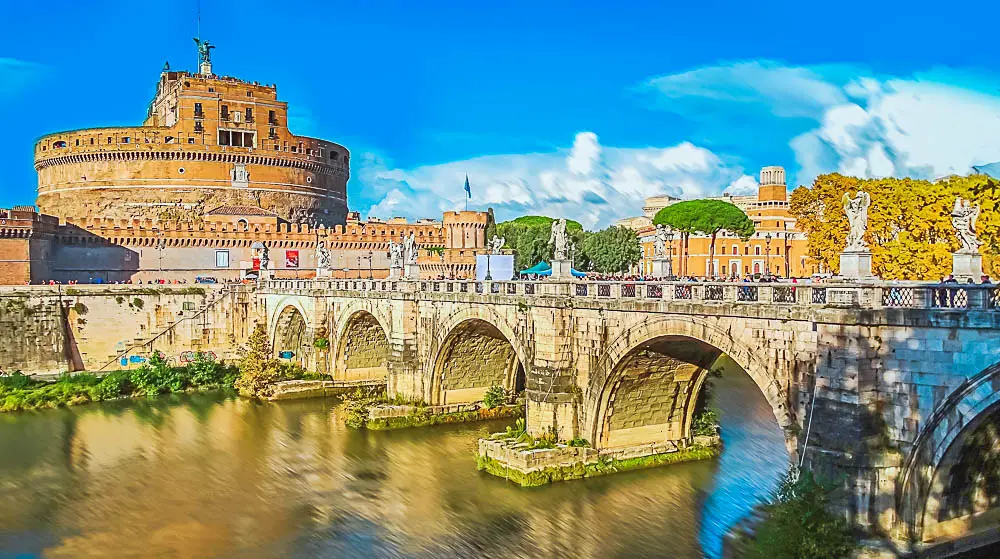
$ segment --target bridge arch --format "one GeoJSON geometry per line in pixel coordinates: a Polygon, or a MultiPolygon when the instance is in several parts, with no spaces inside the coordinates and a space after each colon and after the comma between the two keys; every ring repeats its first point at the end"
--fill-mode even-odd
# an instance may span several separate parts
{"type": "Polygon", "coordinates": [[[477,306],[460,310],[446,318],[434,339],[428,363],[430,382],[429,401],[434,404],[470,403],[481,400],[487,389],[494,384],[498,384],[511,391],[523,390],[526,376],[526,365],[529,361],[522,341],[512,326],[494,311],[484,306],[477,306]]]}
{"type": "Polygon", "coordinates": [[[977,503],[966,501],[977,488],[970,486],[965,475],[967,456],[964,451],[974,446],[978,452],[992,452],[994,461],[1000,458],[1000,363],[996,363],[965,381],[942,401],[922,428],[905,460],[896,486],[896,506],[901,537],[917,542],[950,540],[956,535],[965,535],[977,530],[983,521],[994,528],[1000,521],[1000,463],[992,463],[991,471],[979,472],[991,477],[991,485],[977,503]],[[988,448],[983,443],[984,435],[993,448],[988,448]]]}
{"type": "Polygon", "coordinates": [[[643,321],[626,329],[609,344],[589,380],[584,411],[586,415],[584,432],[597,447],[629,446],[687,438],[690,434],[696,400],[708,374],[708,368],[718,356],[725,354],[744,370],[760,390],[771,407],[778,424],[784,430],[788,449],[794,451],[796,442],[788,429],[794,423],[787,394],[775,374],[751,349],[751,344],[732,335],[737,325],[710,322],[702,317],[677,315],[643,321]],[[625,403],[630,397],[645,400],[628,410],[625,403]],[[615,419],[616,404],[626,411],[615,419]]]}
{"type": "Polygon", "coordinates": [[[305,314],[300,307],[292,304],[288,304],[275,314],[271,334],[272,347],[275,355],[283,351],[293,351],[292,361],[307,369],[312,351],[311,340],[308,335],[310,329],[305,314]]]}
{"type": "Polygon", "coordinates": [[[388,363],[391,352],[387,317],[380,317],[381,313],[372,308],[364,308],[351,304],[341,314],[341,319],[335,323],[336,335],[333,341],[335,345],[333,356],[334,361],[333,374],[335,380],[385,380],[388,375],[388,363]]]}

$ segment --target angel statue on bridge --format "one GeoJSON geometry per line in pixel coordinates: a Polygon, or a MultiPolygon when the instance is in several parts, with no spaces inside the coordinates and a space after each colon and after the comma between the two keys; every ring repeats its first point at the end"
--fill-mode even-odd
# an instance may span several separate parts
{"type": "Polygon", "coordinates": [[[390,268],[394,268],[398,269],[403,267],[404,253],[404,247],[402,243],[397,243],[391,240],[389,241],[389,247],[390,268]]]}
{"type": "Polygon", "coordinates": [[[972,204],[969,200],[960,197],[956,199],[954,208],[951,214],[952,222],[962,246],[957,253],[964,254],[978,254],[980,243],[977,238],[975,230],[976,223],[980,212],[980,206],[977,204],[972,204]]]}
{"type": "Polygon", "coordinates": [[[566,227],[566,221],[563,217],[553,222],[549,242],[554,245],[554,251],[553,260],[561,261],[567,259],[568,253],[568,241],[566,227]]]}
{"type": "Polygon", "coordinates": [[[844,252],[867,252],[867,247],[864,238],[868,217],[868,210],[871,204],[871,198],[869,194],[859,190],[853,199],[846,192],[842,198],[844,209],[848,219],[850,228],[847,237],[844,252]]]}
{"type": "Polygon", "coordinates": [[[500,255],[505,243],[505,237],[501,237],[494,235],[489,243],[489,250],[490,254],[495,255],[500,255]]]}

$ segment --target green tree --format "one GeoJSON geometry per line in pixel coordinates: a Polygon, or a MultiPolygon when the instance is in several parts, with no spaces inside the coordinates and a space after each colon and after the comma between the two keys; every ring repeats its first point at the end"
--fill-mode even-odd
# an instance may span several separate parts
{"type": "Polygon", "coordinates": [[[756,527],[754,547],[751,557],[763,559],[789,558],[806,559],[831,559],[849,556],[855,546],[854,539],[846,523],[826,510],[832,486],[817,481],[810,472],[803,472],[796,480],[790,471],[779,488],[776,502],[767,507],[767,518],[756,527]]]}
{"type": "Polygon", "coordinates": [[[271,356],[271,346],[264,324],[257,324],[249,339],[247,352],[239,364],[240,375],[233,385],[241,395],[249,397],[257,397],[262,395],[270,384],[280,378],[281,374],[278,364],[271,356]]]}
{"type": "MultiPolygon", "coordinates": [[[[550,261],[553,253],[553,247],[549,242],[553,218],[542,216],[523,216],[513,220],[501,223],[496,226],[496,234],[506,239],[506,247],[515,250],[515,270],[522,270],[530,267],[542,261],[550,261]]],[[[580,248],[584,239],[585,233],[581,224],[571,220],[567,220],[567,232],[573,242],[580,248]]]]}
{"type": "Polygon", "coordinates": [[[634,231],[624,227],[612,226],[603,230],[586,235],[582,248],[585,259],[593,263],[595,269],[603,273],[625,272],[641,258],[641,248],[638,237],[634,231]]]}
{"type": "Polygon", "coordinates": [[[715,277],[714,261],[716,240],[718,233],[725,231],[746,239],[754,234],[754,224],[747,215],[735,205],[724,201],[703,199],[680,202],[668,206],[660,210],[653,219],[654,224],[668,226],[682,233],[685,250],[685,271],[687,267],[686,262],[688,240],[691,233],[710,235],[709,275],[715,277]]]}

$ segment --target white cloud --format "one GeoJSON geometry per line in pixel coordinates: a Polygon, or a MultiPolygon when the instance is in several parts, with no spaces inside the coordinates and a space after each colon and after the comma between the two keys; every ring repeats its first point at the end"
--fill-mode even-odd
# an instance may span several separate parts
{"type": "MultiPolygon", "coordinates": [[[[796,178],[799,184],[809,184],[819,174],[834,171],[862,177],[904,176],[931,178],[970,172],[971,166],[1000,160],[1000,99],[995,78],[954,70],[942,70],[910,76],[878,76],[863,67],[849,65],[798,67],[767,60],[721,64],[651,79],[644,84],[660,96],[658,107],[688,116],[693,120],[744,118],[754,111],[770,114],[769,131],[785,127],[789,130],[788,142],[799,168],[796,178]],[[698,109],[710,115],[688,114],[698,109]]],[[[757,147],[749,144],[757,139],[745,138],[748,149],[757,147]]]]}
{"type": "Polygon", "coordinates": [[[593,132],[577,133],[571,148],[542,153],[495,155],[410,169],[399,169],[370,154],[364,154],[356,177],[373,201],[367,215],[386,218],[398,215],[409,217],[434,217],[444,211],[464,208],[464,177],[469,174],[473,197],[470,207],[482,208],[493,207],[501,220],[527,214],[573,217],[588,227],[603,227],[622,217],[639,214],[645,197],[665,193],[688,198],[718,194],[733,183],[746,184],[742,168],[727,163],[713,152],[686,142],[671,147],[629,148],[603,146],[593,132]]]}

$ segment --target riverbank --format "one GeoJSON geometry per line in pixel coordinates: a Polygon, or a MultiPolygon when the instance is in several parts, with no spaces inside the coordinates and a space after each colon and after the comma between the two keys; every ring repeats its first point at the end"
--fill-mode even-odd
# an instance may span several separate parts
{"type": "MultiPolygon", "coordinates": [[[[234,390],[234,384],[240,375],[239,367],[216,361],[207,355],[197,354],[194,361],[184,366],[171,366],[158,354],[152,354],[148,363],[136,369],[112,371],[101,375],[83,372],[63,374],[53,381],[43,381],[17,372],[0,378],[0,412],[12,412],[54,408],[127,398],[146,397],[164,394],[216,390],[234,390]]],[[[298,369],[289,369],[283,380],[323,381],[328,380],[327,376],[306,373],[298,369]]]]}

